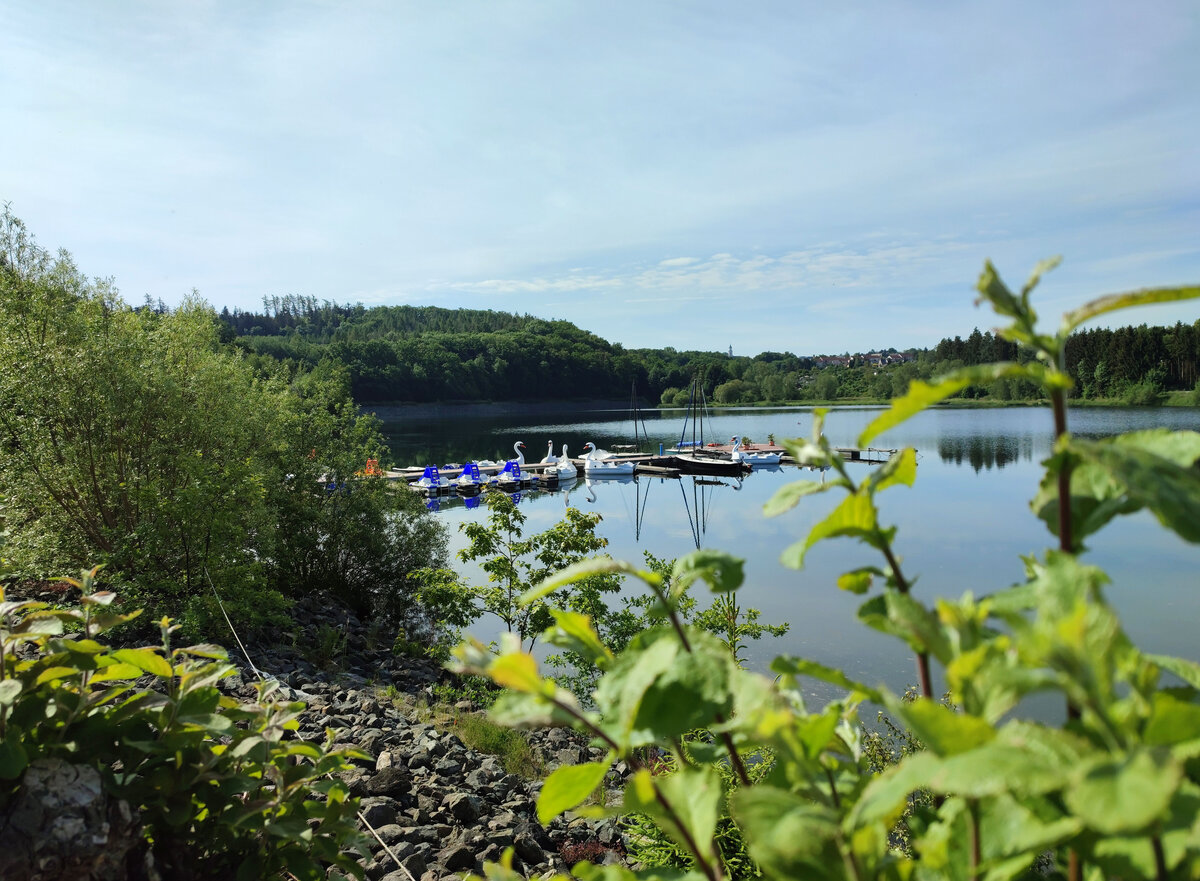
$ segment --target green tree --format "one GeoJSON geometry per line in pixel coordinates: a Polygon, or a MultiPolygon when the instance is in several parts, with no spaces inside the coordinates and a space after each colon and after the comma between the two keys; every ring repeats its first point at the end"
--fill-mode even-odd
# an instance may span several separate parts
{"type": "Polygon", "coordinates": [[[385,453],[377,419],[359,414],[349,394],[349,372],[343,367],[325,363],[315,371],[298,376],[278,409],[273,428],[282,478],[274,482],[268,495],[276,525],[275,549],[268,572],[272,585],[284,594],[301,595],[324,590],[341,599],[363,617],[401,628],[412,635],[431,626],[417,602],[421,583],[412,573],[424,568],[444,566],[447,556],[446,530],[415,493],[399,491],[382,477],[360,474],[369,458],[379,460],[385,453]]]}
{"type": "MultiPolygon", "coordinates": [[[[463,626],[483,613],[494,614],[521,643],[530,649],[556,620],[546,603],[519,604],[521,595],[556,571],[602,550],[608,541],[595,533],[601,515],[568,508],[563,520],[541,533],[526,538],[523,531],[526,518],[511,497],[503,493],[490,493],[487,498],[488,514],[485,520],[465,523],[460,527],[471,543],[457,554],[463,562],[479,561],[488,578],[487,585],[469,585],[447,570],[423,572],[426,584],[449,604],[454,625],[463,626]]],[[[566,611],[604,622],[607,609],[602,595],[619,590],[619,581],[609,574],[582,580],[560,599],[566,611]]]]}
{"type": "Polygon", "coordinates": [[[9,552],[18,571],[35,578],[83,568],[98,561],[107,564],[106,575],[129,581],[131,599],[180,610],[211,590],[210,580],[242,600],[260,624],[279,612],[282,603],[263,591],[262,563],[274,532],[264,490],[272,475],[263,454],[271,442],[270,421],[281,386],[255,377],[244,360],[221,349],[213,312],[192,296],[176,311],[164,313],[125,306],[108,282],[88,280],[63,252],[55,259],[38,247],[22,223],[6,209],[0,220],[0,464],[6,486],[0,513],[10,532],[9,552]]]}

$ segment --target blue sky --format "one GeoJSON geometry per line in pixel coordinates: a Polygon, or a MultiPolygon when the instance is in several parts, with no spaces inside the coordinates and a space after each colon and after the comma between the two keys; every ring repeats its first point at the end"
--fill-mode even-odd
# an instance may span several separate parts
{"type": "MultiPolygon", "coordinates": [[[[345,302],[487,308],[565,319],[624,345],[821,353],[926,345],[994,322],[973,306],[973,281],[989,256],[1015,287],[1039,258],[1062,252],[1066,262],[1042,283],[1041,312],[1051,317],[1096,295],[1143,286],[1200,281],[1200,5],[1193,2],[802,3],[530,2],[355,3],[113,2],[11,3],[0,6],[0,194],[47,247],[66,247],[87,273],[113,277],[126,299],[176,302],[194,287],[213,305],[257,309],[264,295],[296,293],[345,302]]],[[[1200,309],[1193,303],[1118,315],[1117,323],[1195,321],[1200,309]]]]}

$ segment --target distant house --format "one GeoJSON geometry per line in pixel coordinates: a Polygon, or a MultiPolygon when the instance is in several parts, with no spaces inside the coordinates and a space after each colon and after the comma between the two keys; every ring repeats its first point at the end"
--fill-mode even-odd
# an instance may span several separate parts
{"type": "Polygon", "coordinates": [[[814,359],[814,365],[819,368],[836,367],[834,366],[846,367],[850,365],[852,358],[847,356],[818,356],[814,359]]]}

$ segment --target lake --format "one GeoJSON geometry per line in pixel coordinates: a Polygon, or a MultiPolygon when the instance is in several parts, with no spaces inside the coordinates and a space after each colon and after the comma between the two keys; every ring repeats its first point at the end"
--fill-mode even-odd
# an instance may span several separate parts
{"type": "MultiPolygon", "coordinates": [[[[879,563],[878,555],[848,539],[827,540],[811,549],[802,572],[784,568],[777,560],[786,546],[798,540],[843,497],[837,492],[810,497],[783,517],[764,519],[761,506],[781,486],[795,480],[821,480],[821,473],[787,466],[706,484],[692,478],[578,482],[560,491],[522,494],[527,532],[541,531],[557,522],[568,504],[603,515],[600,529],[613,556],[641,563],[643,550],[671,559],[700,547],[726,550],[746,559],[746,585],[738,595],[742,606],[760,608],[764,622],[789,621],[790,633],[747,645],[749,666],[762,671],[776,653],[796,654],[844,669],[851,676],[901,689],[917,679],[911,654],[902,644],[859,625],[854,614],[862,598],[837,590],[835,577],[852,567],[879,563]]],[[[895,546],[915,590],[926,601],[937,595],[985,594],[1023,579],[1022,554],[1040,554],[1056,541],[1028,509],[1052,443],[1052,417],[1047,409],[1017,407],[989,409],[936,409],[922,413],[876,440],[875,447],[913,447],[919,452],[916,486],[890,489],[879,498],[883,522],[899,526],[895,546]]],[[[578,455],[588,440],[602,448],[634,441],[629,409],[578,409],[558,407],[422,408],[388,412],[384,428],[398,465],[512,458],[514,442],[524,440],[528,462],[542,459],[549,439],[578,455]]],[[[1105,569],[1113,580],[1106,593],[1121,613],[1127,631],[1142,649],[1200,659],[1195,629],[1200,619],[1200,550],[1159,527],[1150,514],[1119,518],[1093,539],[1086,560],[1105,569]]],[[[715,409],[705,424],[705,439],[723,441],[736,434],[761,442],[811,434],[811,409],[715,409]]],[[[1200,410],[1187,408],[1143,409],[1072,409],[1068,424],[1075,435],[1097,437],[1149,427],[1200,430],[1200,410]]],[[[644,411],[638,426],[643,451],[678,442],[684,421],[683,410],[644,411]]],[[[877,407],[844,407],[829,412],[824,433],[835,446],[854,446],[859,433],[881,410],[877,407]]],[[[466,546],[458,524],[485,513],[454,500],[438,513],[449,526],[452,550],[466,546]]],[[[473,631],[486,641],[495,634],[483,620],[473,631]]],[[[814,685],[812,696],[826,699],[832,692],[814,685]]],[[[865,477],[868,464],[849,466],[865,477]]]]}

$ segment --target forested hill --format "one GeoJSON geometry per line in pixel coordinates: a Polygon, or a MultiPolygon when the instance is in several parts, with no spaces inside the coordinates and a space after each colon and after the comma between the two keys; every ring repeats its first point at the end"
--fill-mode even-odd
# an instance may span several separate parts
{"type": "Polygon", "coordinates": [[[312,365],[327,357],[349,367],[354,397],[360,402],[598,398],[627,399],[635,382],[641,394],[657,397],[670,383],[685,384],[693,373],[726,358],[712,353],[692,353],[628,351],[566,321],[552,321],[496,311],[407,306],[380,307],[346,306],[291,296],[264,300],[263,313],[222,310],[221,316],[227,338],[262,356],[312,365]]]}
{"type": "MultiPolygon", "coordinates": [[[[1015,346],[978,329],[966,337],[945,338],[930,349],[903,352],[888,348],[865,354],[815,358],[768,351],[752,357],[670,349],[626,349],[568,323],[495,311],[411,306],[371,307],[318,302],[310,297],[265,298],[263,312],[221,311],[224,338],[262,357],[312,366],[327,358],[349,368],[354,398],[361,403],[484,400],[628,399],[632,384],[647,402],[685,403],[691,377],[703,374],[708,399],[721,404],[850,399],[884,399],[903,393],[913,378],[927,379],[954,367],[1023,357],[1015,346]]],[[[1200,375],[1200,324],[1084,330],[1072,336],[1067,348],[1067,368],[1077,381],[1076,395],[1085,398],[1126,398],[1132,403],[1151,403],[1164,391],[1194,388],[1200,375]]],[[[1027,397],[1035,391],[1003,380],[992,387],[964,389],[963,396],[1013,400],[1027,397]]]]}

